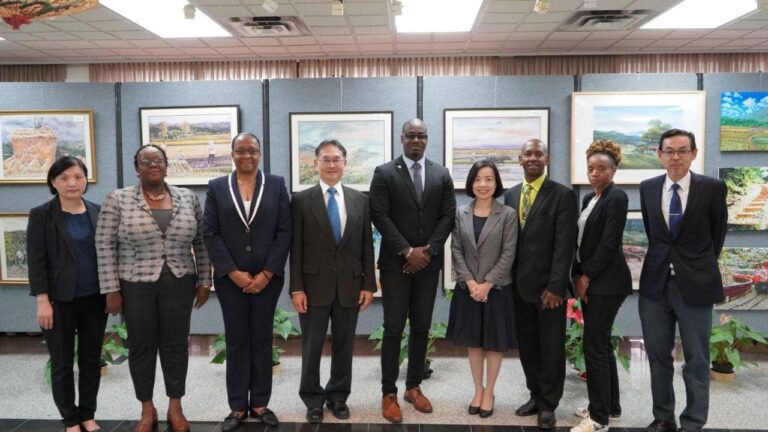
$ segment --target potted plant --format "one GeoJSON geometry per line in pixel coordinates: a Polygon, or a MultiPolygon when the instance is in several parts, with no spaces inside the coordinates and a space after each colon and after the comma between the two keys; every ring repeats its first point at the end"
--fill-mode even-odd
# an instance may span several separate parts
{"type": "Polygon", "coordinates": [[[719,318],[719,324],[713,325],[710,340],[710,356],[712,364],[710,375],[715,381],[730,382],[734,380],[734,370],[745,366],[756,366],[755,363],[742,360],[740,352],[744,348],[754,346],[759,343],[767,344],[765,337],[737,319],[722,313],[719,318]]]}
{"type": "MultiPolygon", "coordinates": [[[[577,371],[579,379],[586,380],[587,378],[583,341],[584,323],[580,300],[572,298],[567,301],[567,317],[571,320],[571,324],[566,331],[566,341],[565,346],[566,358],[571,367],[577,371]]],[[[615,326],[612,329],[611,345],[615,356],[625,370],[629,371],[629,357],[619,352],[619,343],[623,337],[615,326]]]]}

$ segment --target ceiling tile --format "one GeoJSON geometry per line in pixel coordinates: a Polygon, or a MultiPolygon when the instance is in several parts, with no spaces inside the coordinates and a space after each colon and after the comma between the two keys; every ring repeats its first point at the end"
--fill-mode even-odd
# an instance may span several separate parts
{"type": "Polygon", "coordinates": [[[732,40],[719,46],[724,48],[741,47],[751,47],[759,44],[760,40],[758,39],[735,39],[737,40],[732,40]]]}
{"type": "Polygon", "coordinates": [[[360,35],[388,34],[392,34],[392,29],[388,26],[360,26],[354,28],[354,33],[360,35]]]}
{"type": "Polygon", "coordinates": [[[280,46],[279,38],[275,37],[253,37],[251,38],[243,38],[239,40],[245,44],[245,45],[253,47],[257,46],[261,47],[262,46],[280,46]]]}
{"type": "Polygon", "coordinates": [[[305,17],[308,16],[331,16],[331,6],[330,1],[319,3],[302,3],[294,2],[294,7],[299,13],[301,15],[305,17]]]}
{"type": "Polygon", "coordinates": [[[92,57],[105,56],[109,56],[113,54],[111,50],[103,48],[96,48],[94,49],[81,49],[77,50],[77,51],[86,56],[92,57]]]}
{"type": "Polygon", "coordinates": [[[663,38],[671,32],[671,30],[652,30],[638,29],[625,36],[625,39],[642,40],[657,40],[663,38]]]}
{"type": "Polygon", "coordinates": [[[749,33],[744,36],[744,38],[755,38],[764,39],[768,40],[768,30],[758,30],[749,33]]]}
{"type": "Polygon", "coordinates": [[[357,42],[361,44],[375,44],[390,43],[394,40],[391,35],[357,35],[356,38],[357,42]]]}
{"type": "Polygon", "coordinates": [[[119,20],[124,19],[122,16],[114,12],[110,9],[100,4],[97,8],[91,9],[87,11],[79,13],[76,16],[78,20],[86,22],[95,21],[102,21],[119,20]]]}
{"type": "Polygon", "coordinates": [[[171,39],[164,40],[173,46],[181,48],[207,48],[208,46],[202,41],[196,38],[175,38],[171,39]]]}
{"type": "Polygon", "coordinates": [[[47,32],[43,33],[36,33],[41,39],[54,41],[71,40],[77,40],[81,39],[77,36],[69,33],[63,32],[47,32]]]}
{"type": "Polygon", "coordinates": [[[220,38],[201,38],[201,40],[211,47],[217,48],[222,47],[241,47],[245,45],[237,38],[229,37],[222,37],[220,38]]]}
{"type": "Polygon", "coordinates": [[[86,23],[76,21],[72,22],[62,21],[52,21],[47,24],[54,28],[64,31],[93,31],[98,30],[86,23]]]}
{"type": "Polygon", "coordinates": [[[355,53],[359,52],[358,47],[353,45],[331,45],[329,46],[323,46],[324,51],[327,53],[342,53],[346,55],[350,53],[355,53]]]}
{"type": "Polygon", "coordinates": [[[120,39],[127,40],[152,39],[158,39],[158,36],[148,31],[142,30],[136,31],[122,31],[110,32],[111,34],[120,39]]]}
{"type": "Polygon", "coordinates": [[[315,45],[317,40],[312,36],[296,36],[294,37],[287,37],[279,39],[281,43],[285,46],[302,46],[315,45]]]}
{"type": "Polygon", "coordinates": [[[58,31],[59,30],[47,24],[40,21],[34,21],[29,24],[22,27],[22,31],[26,33],[52,32],[58,31]]]}
{"type": "Polygon", "coordinates": [[[319,43],[323,45],[339,45],[341,44],[350,45],[354,44],[354,40],[353,36],[349,35],[347,36],[317,36],[316,38],[319,43]]]}
{"type": "Polygon", "coordinates": [[[181,56],[186,54],[182,51],[174,48],[149,48],[144,50],[151,55],[160,56],[181,56]]]}
{"type": "Polygon", "coordinates": [[[251,47],[252,51],[253,51],[258,54],[284,54],[288,52],[285,47],[280,46],[278,47],[251,47]]]}
{"type": "Polygon", "coordinates": [[[64,49],[64,47],[57,42],[53,41],[25,41],[19,43],[26,47],[33,49],[39,49],[43,50],[48,49],[64,49]]]}
{"type": "Polygon", "coordinates": [[[22,32],[14,32],[10,33],[0,33],[0,37],[5,38],[3,39],[14,41],[24,41],[41,40],[41,38],[33,34],[26,33],[22,32]]]}
{"type": "Polygon", "coordinates": [[[108,40],[117,39],[117,37],[109,33],[105,32],[74,32],[71,34],[81,39],[90,40],[108,40]]]}
{"type": "Polygon", "coordinates": [[[748,30],[715,30],[702,37],[706,38],[719,39],[725,39],[732,38],[734,39],[742,37],[751,32],[748,30]]]}
{"type": "Polygon", "coordinates": [[[496,24],[517,24],[522,22],[525,17],[525,14],[519,14],[497,13],[485,13],[480,21],[481,23],[496,24]]]}
{"type": "Polygon", "coordinates": [[[546,14],[529,13],[524,19],[524,23],[528,24],[545,23],[555,23],[558,25],[561,23],[573,13],[570,12],[550,12],[546,14]]]}
{"type": "Polygon", "coordinates": [[[717,47],[729,41],[725,39],[699,39],[691,41],[691,42],[685,46],[688,47],[711,48],[717,47]]]}
{"type": "Polygon", "coordinates": [[[81,49],[98,48],[98,46],[91,42],[83,40],[77,40],[73,41],[59,41],[58,44],[64,48],[71,49],[81,49]]]}
{"type": "MultiPolygon", "coordinates": [[[[251,16],[251,12],[248,8],[241,6],[217,6],[209,5],[200,8],[212,18],[217,19],[233,17],[244,17],[251,16]]],[[[183,10],[179,10],[179,14],[183,15],[183,10]]]]}
{"type": "Polygon", "coordinates": [[[94,44],[104,48],[132,48],[134,47],[130,42],[121,40],[94,40],[94,44]]]}
{"type": "Polygon", "coordinates": [[[605,48],[610,46],[615,42],[610,40],[585,40],[579,42],[577,46],[578,48],[591,49],[596,49],[605,48]]]}
{"type": "Polygon", "coordinates": [[[344,5],[344,12],[345,16],[362,15],[389,15],[389,7],[388,2],[379,1],[374,2],[347,1],[344,5]]]}
{"type": "Polygon", "coordinates": [[[490,0],[486,10],[492,12],[523,12],[527,13],[531,11],[533,6],[531,1],[518,1],[496,0],[490,0]]]}
{"type": "Polygon", "coordinates": [[[99,30],[107,32],[126,31],[140,31],[144,29],[130,21],[126,20],[122,20],[120,21],[98,21],[90,22],[91,26],[99,30]]]}
{"type": "Polygon", "coordinates": [[[166,48],[170,46],[165,40],[159,39],[153,40],[135,40],[130,42],[134,47],[141,48],[166,48]]]}
{"type": "Polygon", "coordinates": [[[389,18],[385,16],[350,16],[349,19],[350,23],[355,26],[385,26],[390,24],[389,18]]]}
{"type": "Polygon", "coordinates": [[[587,32],[553,32],[549,35],[548,40],[581,40],[586,38],[591,33],[587,32]]]}
{"type": "Polygon", "coordinates": [[[224,55],[238,55],[253,54],[254,51],[249,47],[241,46],[243,47],[217,47],[216,50],[220,53],[224,55]]]}
{"type": "Polygon", "coordinates": [[[677,48],[685,45],[689,43],[695,39],[665,39],[663,40],[659,40],[654,42],[654,43],[648,46],[651,48],[677,48]]]}
{"type": "Polygon", "coordinates": [[[467,48],[467,42],[438,42],[436,43],[432,43],[431,47],[434,49],[443,50],[451,50],[462,51],[467,48]]]}
{"type": "Polygon", "coordinates": [[[513,49],[522,48],[536,48],[542,42],[538,40],[511,40],[504,43],[503,46],[505,48],[515,48],[513,49]]]}
{"type": "Polygon", "coordinates": [[[346,26],[342,27],[334,27],[314,26],[311,30],[311,34],[328,36],[337,35],[351,35],[352,33],[351,28],[346,26]]]}
{"type": "Polygon", "coordinates": [[[133,48],[113,48],[112,51],[116,54],[120,56],[141,56],[146,55],[146,52],[141,49],[133,48]]]}
{"type": "Polygon", "coordinates": [[[393,52],[394,48],[393,44],[390,43],[386,44],[360,44],[360,51],[363,55],[367,52],[393,52]]]}
{"type": "Polygon", "coordinates": [[[212,48],[181,48],[181,51],[187,54],[192,55],[202,56],[211,55],[215,55],[219,52],[212,48]]]}
{"type": "Polygon", "coordinates": [[[313,45],[307,45],[305,46],[287,46],[286,48],[289,53],[313,53],[324,52],[319,46],[313,45]]]}
{"type": "Polygon", "coordinates": [[[753,30],[765,28],[767,24],[768,26],[768,21],[758,20],[754,21],[750,20],[744,20],[740,21],[737,21],[730,24],[722,27],[724,29],[734,29],[753,30]]]}
{"type": "Polygon", "coordinates": [[[426,43],[398,43],[395,48],[399,51],[429,51],[430,44],[426,43]]]}
{"type": "Polygon", "coordinates": [[[0,41],[0,56],[5,51],[21,50],[28,49],[28,47],[24,45],[17,43],[5,40],[4,41],[0,41]]]}
{"type": "Polygon", "coordinates": [[[645,47],[649,45],[654,42],[651,40],[628,40],[620,40],[613,44],[612,47],[619,48],[641,48],[645,47]]]}
{"type": "Polygon", "coordinates": [[[324,27],[341,26],[339,27],[348,26],[346,17],[332,16],[318,16],[306,17],[306,16],[302,19],[311,27],[324,27]]]}
{"type": "Polygon", "coordinates": [[[550,23],[524,23],[517,26],[514,30],[520,32],[540,32],[544,31],[548,32],[555,31],[559,27],[560,23],[558,22],[554,22],[550,23]]]}
{"type": "Polygon", "coordinates": [[[504,41],[508,39],[509,33],[479,33],[472,35],[471,40],[474,41],[504,41]]]}
{"type": "Polygon", "coordinates": [[[615,40],[613,41],[619,40],[623,38],[627,35],[631,33],[630,31],[594,31],[596,32],[591,32],[587,38],[589,40],[615,40]]]}
{"type": "Polygon", "coordinates": [[[577,45],[580,42],[577,40],[573,40],[569,41],[565,40],[546,40],[541,43],[540,48],[547,49],[569,49],[577,45]]]}
{"type": "Polygon", "coordinates": [[[482,50],[501,49],[503,42],[494,42],[474,41],[470,41],[467,47],[468,50],[473,50],[477,49],[482,50]]]}
{"type": "Polygon", "coordinates": [[[513,24],[492,24],[480,23],[475,27],[476,33],[488,33],[509,32],[513,31],[517,26],[513,24]]]}
{"type": "Polygon", "coordinates": [[[468,41],[471,33],[461,32],[463,33],[437,33],[433,35],[433,41],[438,42],[464,42],[468,41]]]}
{"type": "Polygon", "coordinates": [[[690,38],[696,39],[704,37],[704,36],[709,33],[713,30],[675,30],[665,36],[669,38],[692,39],[690,38]]]}

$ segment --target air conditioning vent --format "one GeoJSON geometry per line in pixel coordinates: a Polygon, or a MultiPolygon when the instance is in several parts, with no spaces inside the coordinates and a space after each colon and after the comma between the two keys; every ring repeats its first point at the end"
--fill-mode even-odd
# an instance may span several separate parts
{"type": "Polygon", "coordinates": [[[247,38],[251,37],[298,36],[310,34],[309,30],[305,23],[298,17],[292,16],[287,17],[271,16],[261,16],[257,17],[233,17],[220,22],[238,36],[247,38]]]}
{"type": "Polygon", "coordinates": [[[632,30],[637,28],[656,15],[660,11],[646,10],[587,10],[583,11],[578,11],[556,29],[559,31],[601,31],[632,30]]]}

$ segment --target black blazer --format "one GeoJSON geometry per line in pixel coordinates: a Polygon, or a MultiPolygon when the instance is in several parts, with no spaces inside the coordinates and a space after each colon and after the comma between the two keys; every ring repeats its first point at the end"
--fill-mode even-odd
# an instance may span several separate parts
{"type": "Polygon", "coordinates": [[[640,187],[642,216],[649,243],[640,278],[640,295],[653,300],[662,299],[670,262],[673,265],[681,296],[687,304],[701,306],[711,305],[724,300],[722,277],[718,265],[718,257],[722,249],[727,229],[726,185],[723,181],[691,172],[691,182],[686,207],[678,234],[673,238],[669,230],[661,209],[662,190],[666,175],[662,175],[642,182],[640,187]]]}
{"type": "MultiPolygon", "coordinates": [[[[394,160],[379,166],[375,170],[371,184],[369,198],[373,223],[382,235],[382,241],[378,263],[382,271],[401,271],[406,259],[399,254],[406,248],[430,244],[430,253],[434,256],[442,256],[444,243],[453,229],[456,209],[456,202],[452,179],[447,169],[425,158],[425,181],[421,202],[417,202],[413,183],[407,166],[401,156],[394,160]]],[[[442,260],[433,258],[424,271],[439,271],[442,266],[442,260]]]]}
{"type": "MultiPolygon", "coordinates": [[[[229,189],[229,175],[214,179],[209,182],[205,205],[203,223],[204,239],[214,270],[214,279],[227,278],[230,271],[239,270],[254,274],[267,270],[282,278],[290,247],[292,226],[290,204],[284,180],[281,176],[266,174],[263,196],[257,213],[247,230],[238,214],[235,205],[239,206],[245,217],[244,205],[239,193],[236,177],[232,175],[232,185],[236,199],[236,204],[232,199],[229,189]]],[[[261,181],[261,173],[259,173],[256,188],[251,206],[251,215],[255,206],[261,181]]]]}
{"type": "MultiPolygon", "coordinates": [[[[30,285],[30,293],[33,297],[39,294],[47,293],[50,300],[63,301],[71,301],[74,297],[75,288],[76,266],[74,251],[75,247],[67,226],[57,195],[51,200],[30,210],[27,232],[27,246],[28,270],[30,285]]],[[[94,229],[96,229],[100,205],[84,199],[85,207],[94,229]]]]}
{"type": "MultiPolygon", "coordinates": [[[[565,297],[570,287],[570,268],[577,239],[577,201],[574,191],[549,179],[545,179],[529,212],[526,224],[518,232],[517,251],[512,271],[513,275],[515,291],[526,303],[541,304],[541,293],[546,289],[560,296],[565,297]]],[[[522,183],[506,191],[504,196],[505,204],[518,211],[522,183]]]]}
{"type": "Polygon", "coordinates": [[[333,303],[337,296],[341,305],[347,307],[353,307],[358,305],[359,294],[361,290],[375,292],[376,288],[373,252],[372,229],[368,198],[365,194],[342,185],[347,218],[341,242],[337,246],[330,224],[321,186],[318,185],[293,195],[291,206],[293,217],[293,234],[290,258],[290,292],[304,291],[307,296],[309,306],[327,306],[333,303]]]}
{"type": "MultiPolygon", "coordinates": [[[[632,293],[632,285],[631,274],[623,253],[622,239],[627,217],[628,201],[626,193],[611,183],[604,191],[586,220],[582,237],[581,244],[576,250],[581,259],[581,263],[574,257],[572,269],[572,275],[576,276],[584,274],[590,278],[588,295],[628,295],[632,293]]],[[[584,197],[581,209],[585,209],[596,193],[592,192],[584,197]]]]}

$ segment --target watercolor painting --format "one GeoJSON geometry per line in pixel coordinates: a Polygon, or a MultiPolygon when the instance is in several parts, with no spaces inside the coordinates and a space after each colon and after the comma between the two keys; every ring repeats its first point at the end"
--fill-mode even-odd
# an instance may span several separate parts
{"type": "Polygon", "coordinates": [[[736,151],[768,151],[768,92],[723,92],[721,96],[720,131],[720,149],[725,152],[736,151]]]}
{"type": "Polygon", "coordinates": [[[720,168],[719,176],[726,184],[727,189],[728,221],[728,229],[734,231],[763,231],[768,230],[768,167],[736,167],[734,168],[720,168]]]}

